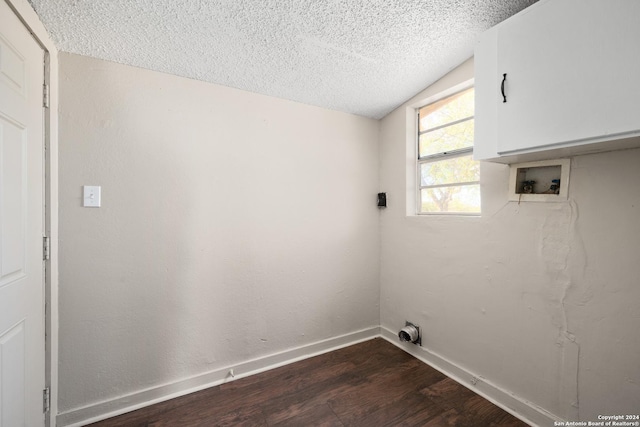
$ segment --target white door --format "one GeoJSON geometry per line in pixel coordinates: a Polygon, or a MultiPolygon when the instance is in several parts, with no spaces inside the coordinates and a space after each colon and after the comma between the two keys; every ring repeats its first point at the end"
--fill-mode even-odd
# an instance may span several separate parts
{"type": "Polygon", "coordinates": [[[43,399],[45,357],[44,336],[44,271],[42,243],[44,229],[43,198],[44,179],[43,166],[43,118],[42,95],[44,52],[4,0],[0,0],[0,427],[44,426],[43,399]]]}

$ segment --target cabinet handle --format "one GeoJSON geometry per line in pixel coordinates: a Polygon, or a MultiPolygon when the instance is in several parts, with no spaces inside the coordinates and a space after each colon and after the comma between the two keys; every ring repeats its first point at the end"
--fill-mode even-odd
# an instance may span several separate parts
{"type": "Polygon", "coordinates": [[[504,73],[501,85],[501,93],[503,97],[503,103],[506,103],[507,101],[507,100],[505,92],[505,83],[507,75],[508,74],[504,73]]]}

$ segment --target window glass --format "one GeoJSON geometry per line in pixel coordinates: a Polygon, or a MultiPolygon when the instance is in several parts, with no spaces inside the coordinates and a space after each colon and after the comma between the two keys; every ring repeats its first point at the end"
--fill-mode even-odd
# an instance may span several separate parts
{"type": "Polygon", "coordinates": [[[419,126],[419,133],[423,131],[451,123],[474,115],[474,89],[473,87],[420,108],[419,113],[420,117],[419,126]]]}
{"type": "Polygon", "coordinates": [[[479,214],[481,209],[480,184],[480,163],[472,159],[474,132],[474,89],[470,88],[420,108],[418,112],[418,147],[417,174],[419,193],[418,213],[479,214]]]}
{"type": "Polygon", "coordinates": [[[479,181],[480,172],[479,169],[479,162],[473,160],[471,156],[465,156],[420,164],[420,170],[421,186],[431,186],[445,184],[462,183],[475,182],[479,181]]]}
{"type": "Polygon", "coordinates": [[[474,126],[474,121],[472,117],[471,119],[449,126],[424,133],[419,136],[419,156],[422,157],[438,153],[443,153],[449,151],[472,147],[473,146],[474,126]]]}
{"type": "Polygon", "coordinates": [[[456,186],[421,189],[421,207],[423,212],[439,212],[476,213],[480,213],[480,187],[478,183],[474,185],[456,186]]]}

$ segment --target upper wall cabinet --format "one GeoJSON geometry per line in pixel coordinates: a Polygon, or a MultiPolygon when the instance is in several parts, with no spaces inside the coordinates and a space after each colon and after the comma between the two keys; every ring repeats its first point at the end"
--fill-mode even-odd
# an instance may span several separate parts
{"type": "Polygon", "coordinates": [[[475,158],[506,162],[546,158],[588,152],[640,146],[640,123],[640,0],[543,0],[483,34],[475,50],[476,88],[475,137],[475,158]]]}

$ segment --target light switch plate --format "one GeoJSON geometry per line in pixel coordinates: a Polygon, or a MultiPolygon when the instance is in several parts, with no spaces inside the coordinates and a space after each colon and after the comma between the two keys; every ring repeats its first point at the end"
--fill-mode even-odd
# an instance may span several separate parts
{"type": "Polygon", "coordinates": [[[83,207],[101,207],[101,186],[83,186],[83,207]]]}

